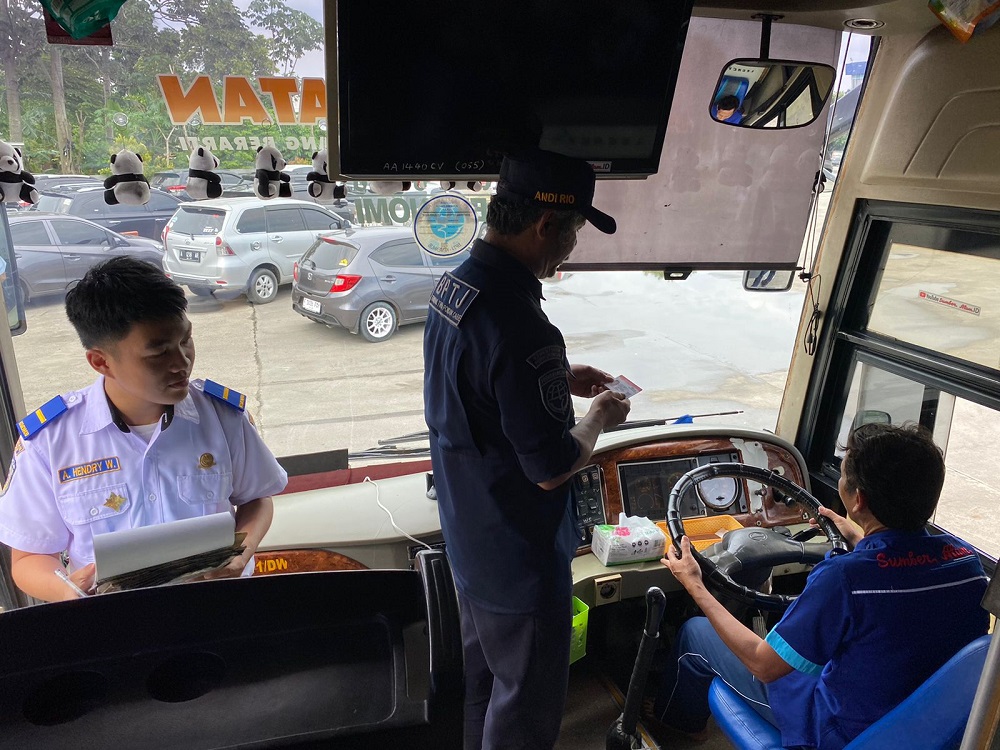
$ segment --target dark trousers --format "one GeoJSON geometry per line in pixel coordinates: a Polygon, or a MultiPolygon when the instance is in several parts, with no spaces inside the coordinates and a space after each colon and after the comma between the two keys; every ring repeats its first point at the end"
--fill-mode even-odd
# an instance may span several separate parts
{"type": "Polygon", "coordinates": [[[567,692],[571,625],[571,600],[555,602],[551,612],[522,615],[499,614],[485,610],[459,594],[465,662],[465,750],[551,750],[557,740],[567,692]]]}
{"type": "Polygon", "coordinates": [[[720,677],[736,692],[765,720],[776,726],[777,722],[770,708],[766,685],[755,678],[725,644],[705,617],[695,617],[685,623],[679,630],[670,661],[657,695],[655,710],[657,718],[676,729],[687,732],[698,732],[704,729],[710,715],[708,700],[709,685],[716,676],[720,677]]]}

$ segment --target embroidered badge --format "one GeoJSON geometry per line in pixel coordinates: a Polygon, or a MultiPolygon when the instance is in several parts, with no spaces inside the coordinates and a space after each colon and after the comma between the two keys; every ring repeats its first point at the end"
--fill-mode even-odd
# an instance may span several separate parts
{"type": "Polygon", "coordinates": [[[116,512],[121,510],[127,499],[113,492],[104,503],[104,506],[109,508],[116,512]]]}
{"type": "Polygon", "coordinates": [[[552,345],[541,348],[529,356],[526,361],[530,365],[536,370],[543,365],[551,361],[563,361],[565,357],[563,347],[556,345],[552,345]]]}
{"type": "Polygon", "coordinates": [[[547,412],[554,418],[561,421],[565,421],[569,419],[571,408],[571,397],[566,371],[562,369],[552,369],[542,374],[538,381],[542,402],[547,412]]]}
{"type": "Polygon", "coordinates": [[[16,454],[11,463],[9,469],[1,489],[0,490],[0,498],[6,493],[16,469],[16,454]]]}
{"type": "Polygon", "coordinates": [[[451,325],[458,327],[478,294],[479,290],[456,278],[450,273],[445,273],[437,285],[430,299],[430,307],[438,313],[451,325]]]}
{"type": "Polygon", "coordinates": [[[120,462],[118,456],[99,459],[91,462],[63,468],[59,469],[58,474],[60,483],[64,483],[105,473],[119,471],[120,469],[120,462]]]}
{"type": "Polygon", "coordinates": [[[206,452],[201,455],[199,459],[199,467],[205,469],[213,467],[216,463],[214,457],[211,453],[206,452]]]}

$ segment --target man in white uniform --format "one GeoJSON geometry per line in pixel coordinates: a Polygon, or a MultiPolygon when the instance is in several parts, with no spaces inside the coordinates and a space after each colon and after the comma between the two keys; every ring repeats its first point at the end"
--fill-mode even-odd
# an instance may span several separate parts
{"type": "Polygon", "coordinates": [[[245,396],[210,381],[190,381],[195,353],[184,291],[154,266],[128,257],[118,257],[92,268],[66,298],[66,312],[82,341],[88,363],[100,376],[92,386],[49,401],[18,424],[20,435],[0,503],[0,541],[11,546],[14,583],[28,595],[51,602],[77,596],[56,573],[63,570],[62,553],[68,554],[70,580],[87,592],[94,584],[93,535],[235,510],[236,530],[246,532],[245,552],[215,576],[238,576],[246,570],[272,519],[272,495],[285,487],[288,478],[244,412],[245,396]]]}

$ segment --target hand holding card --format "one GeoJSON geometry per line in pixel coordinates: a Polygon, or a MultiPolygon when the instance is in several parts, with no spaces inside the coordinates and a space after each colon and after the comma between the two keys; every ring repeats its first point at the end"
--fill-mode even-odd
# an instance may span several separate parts
{"type": "Polygon", "coordinates": [[[643,390],[641,388],[624,376],[620,375],[613,380],[604,385],[609,390],[622,395],[626,398],[630,398],[643,390]]]}

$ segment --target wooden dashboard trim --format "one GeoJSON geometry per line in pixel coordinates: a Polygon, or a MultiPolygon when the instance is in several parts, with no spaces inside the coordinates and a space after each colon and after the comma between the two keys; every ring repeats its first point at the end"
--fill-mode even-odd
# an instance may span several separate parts
{"type": "MultiPolygon", "coordinates": [[[[619,464],[695,457],[700,455],[737,452],[743,462],[747,460],[740,448],[732,439],[726,437],[712,438],[674,439],[610,450],[600,453],[594,463],[600,467],[603,478],[602,486],[606,517],[609,523],[614,523],[623,510],[622,491],[618,469],[619,464]]],[[[743,526],[772,526],[799,523],[803,520],[800,512],[774,500],[771,488],[764,488],[762,509],[759,513],[733,514],[743,526]]],[[[797,458],[782,446],[759,440],[766,456],[769,469],[782,471],[784,476],[800,486],[805,484],[797,458]]],[[[744,480],[744,492],[749,497],[748,489],[744,480]]]]}

